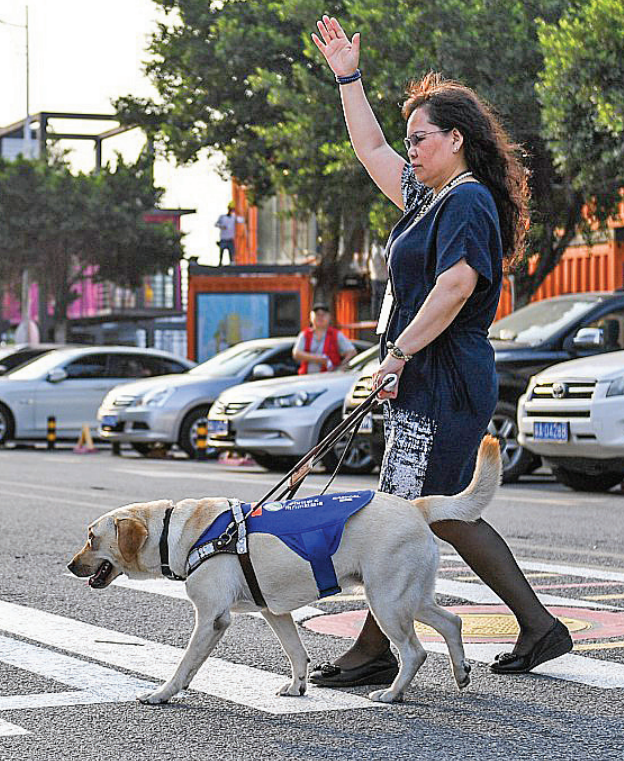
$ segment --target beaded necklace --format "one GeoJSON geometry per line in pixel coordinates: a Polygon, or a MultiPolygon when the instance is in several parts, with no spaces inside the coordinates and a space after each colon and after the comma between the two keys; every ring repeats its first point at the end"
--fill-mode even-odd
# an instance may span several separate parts
{"type": "Polygon", "coordinates": [[[427,214],[429,210],[445,197],[454,187],[469,177],[473,176],[472,171],[466,170],[455,177],[444,186],[437,195],[434,193],[433,188],[427,195],[423,203],[413,221],[412,224],[416,224],[427,214]]]}

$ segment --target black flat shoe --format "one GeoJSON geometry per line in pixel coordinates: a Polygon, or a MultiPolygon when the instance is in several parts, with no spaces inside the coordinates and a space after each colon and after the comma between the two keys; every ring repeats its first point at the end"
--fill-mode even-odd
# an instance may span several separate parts
{"type": "Polygon", "coordinates": [[[389,648],[385,653],[358,667],[346,669],[331,663],[317,664],[309,675],[309,681],[318,686],[333,687],[345,687],[367,685],[389,685],[397,675],[399,668],[398,661],[389,648]]]}
{"type": "Polygon", "coordinates": [[[572,650],[573,644],[568,629],[557,619],[548,631],[533,647],[526,655],[519,655],[513,652],[502,653],[496,656],[495,661],[489,665],[490,670],[497,674],[518,674],[527,673],[537,666],[549,660],[562,656],[572,650]]]}

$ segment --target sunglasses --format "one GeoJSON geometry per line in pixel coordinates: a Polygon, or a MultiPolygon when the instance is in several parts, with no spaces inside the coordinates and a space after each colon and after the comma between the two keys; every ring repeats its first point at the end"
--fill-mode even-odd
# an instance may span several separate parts
{"type": "Polygon", "coordinates": [[[424,140],[427,135],[446,132],[450,131],[450,127],[446,129],[444,129],[427,132],[422,132],[419,134],[415,132],[413,133],[403,140],[406,149],[409,153],[410,148],[418,146],[420,142],[424,140]]]}

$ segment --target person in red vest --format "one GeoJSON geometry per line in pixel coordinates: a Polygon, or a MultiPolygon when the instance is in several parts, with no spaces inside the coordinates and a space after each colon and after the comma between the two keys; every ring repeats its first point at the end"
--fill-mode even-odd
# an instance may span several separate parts
{"type": "Polygon", "coordinates": [[[299,333],[293,351],[293,358],[301,363],[298,372],[301,374],[334,371],[342,368],[357,352],[354,346],[349,339],[337,329],[330,325],[331,320],[329,307],[323,303],[315,303],[310,314],[311,327],[305,329],[299,333]]]}

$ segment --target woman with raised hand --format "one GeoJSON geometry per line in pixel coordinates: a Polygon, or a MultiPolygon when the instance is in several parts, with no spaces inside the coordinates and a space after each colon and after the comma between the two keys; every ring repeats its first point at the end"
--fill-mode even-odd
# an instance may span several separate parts
{"type": "MultiPolygon", "coordinates": [[[[454,495],[467,487],[473,474],[477,451],[497,402],[497,375],[487,331],[496,313],[501,287],[503,262],[521,254],[528,217],[525,172],[510,141],[493,114],[471,89],[432,73],[409,85],[402,112],[407,122],[405,142],[407,161],[389,146],[366,98],[359,68],[360,34],[349,40],[337,20],[324,15],[312,37],[333,72],[339,86],[346,123],[355,154],[383,193],[405,213],[391,231],[386,250],[390,279],[379,320],[382,364],[372,380],[377,387],[389,372],[399,375],[397,387],[383,393],[386,448],[380,475],[380,490],[410,499],[433,494],[454,495]]],[[[510,607],[519,622],[519,636],[512,651],[498,655],[489,668],[500,675],[522,673],[572,650],[568,629],[548,612],[535,595],[503,539],[485,520],[473,522],[443,521],[430,526],[438,537],[450,543],[470,567],[510,607]]],[[[382,631],[369,613],[360,635],[352,647],[334,662],[316,666],[310,677],[315,684],[338,687],[391,682],[397,672],[397,662],[382,631]]]]}

